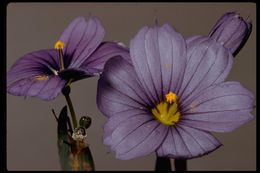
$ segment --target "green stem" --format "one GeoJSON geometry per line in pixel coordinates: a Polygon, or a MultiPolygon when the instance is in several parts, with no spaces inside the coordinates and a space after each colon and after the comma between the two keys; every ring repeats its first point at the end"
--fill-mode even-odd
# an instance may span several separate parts
{"type": "Polygon", "coordinates": [[[70,86],[68,85],[69,86],[65,86],[62,91],[62,92],[66,99],[71,115],[73,125],[74,129],[77,128],[77,121],[75,112],[73,106],[72,102],[70,98],[70,86]]]}

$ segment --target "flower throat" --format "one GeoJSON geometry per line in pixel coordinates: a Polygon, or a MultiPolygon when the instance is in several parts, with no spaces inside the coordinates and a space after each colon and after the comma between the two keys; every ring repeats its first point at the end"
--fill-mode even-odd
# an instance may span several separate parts
{"type": "Polygon", "coordinates": [[[169,92],[169,93],[165,95],[166,99],[166,101],[163,101],[158,104],[157,105],[156,107],[151,110],[156,119],[162,123],[166,125],[172,125],[176,124],[179,120],[181,116],[180,112],[178,109],[177,95],[175,93],[171,92],[169,92]]]}

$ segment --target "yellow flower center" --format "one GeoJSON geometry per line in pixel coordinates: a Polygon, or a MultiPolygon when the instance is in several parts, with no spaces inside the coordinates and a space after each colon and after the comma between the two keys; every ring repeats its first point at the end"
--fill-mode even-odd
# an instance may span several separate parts
{"type": "Polygon", "coordinates": [[[169,92],[169,93],[165,95],[166,99],[166,101],[160,102],[156,107],[152,109],[152,112],[156,119],[162,123],[166,125],[173,125],[177,123],[180,119],[181,115],[179,110],[178,107],[177,96],[175,93],[171,92],[169,92]]]}

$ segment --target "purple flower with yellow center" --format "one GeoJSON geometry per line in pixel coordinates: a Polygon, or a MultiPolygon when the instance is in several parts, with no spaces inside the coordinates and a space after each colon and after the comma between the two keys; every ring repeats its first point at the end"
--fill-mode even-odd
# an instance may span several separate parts
{"type": "Polygon", "coordinates": [[[210,132],[229,132],[248,122],[253,119],[251,112],[253,108],[254,95],[238,82],[225,80],[231,70],[233,59],[232,53],[213,38],[207,37],[193,37],[186,40],[167,23],[161,27],[157,26],[153,27],[143,27],[130,42],[130,50],[131,62],[127,62],[122,57],[111,58],[106,64],[98,83],[97,102],[100,111],[109,119],[104,126],[104,134],[103,139],[105,144],[110,146],[112,151],[115,151],[117,158],[124,160],[147,155],[153,152],[162,157],[169,157],[177,159],[189,159],[202,156],[218,148],[222,145],[210,132]]]}
{"type": "Polygon", "coordinates": [[[25,55],[19,59],[11,68],[7,74],[7,90],[9,94],[20,96],[29,96],[38,97],[45,100],[52,100],[60,93],[63,87],[67,84],[81,79],[98,75],[102,72],[105,62],[110,58],[114,56],[128,56],[129,53],[127,49],[114,42],[102,42],[105,34],[105,31],[99,20],[95,17],[90,17],[87,21],[82,17],[78,17],[73,20],[61,35],[59,39],[54,46],[55,49],[49,49],[36,51],[25,55]]]}

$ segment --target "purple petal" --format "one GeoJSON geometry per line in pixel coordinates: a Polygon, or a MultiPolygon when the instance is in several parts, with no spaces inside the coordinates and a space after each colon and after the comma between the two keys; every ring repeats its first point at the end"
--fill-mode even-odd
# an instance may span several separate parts
{"type": "MultiPolygon", "coordinates": [[[[157,121],[152,119],[152,117],[148,114],[138,114],[126,119],[119,124],[113,131],[110,137],[111,146],[112,150],[116,152],[116,157],[119,159],[125,160],[149,154],[155,150],[161,143],[165,136],[167,131],[167,127],[157,121]]],[[[126,114],[121,114],[122,117],[126,114]]],[[[116,119],[111,120],[115,121],[116,119]]],[[[106,126],[105,129],[106,131],[106,126]]]]}
{"type": "Polygon", "coordinates": [[[27,54],[20,58],[10,69],[7,74],[7,89],[8,93],[19,96],[33,96],[41,98],[45,100],[50,100],[55,98],[58,94],[63,86],[65,85],[66,81],[61,79],[57,76],[57,72],[59,69],[58,52],[53,49],[49,50],[42,50],[27,54]],[[36,80],[38,76],[42,76],[43,80],[36,80]]]}
{"type": "Polygon", "coordinates": [[[238,82],[226,82],[221,84],[216,85],[209,88],[202,93],[195,99],[191,102],[186,104],[183,108],[183,114],[181,123],[187,126],[209,131],[220,132],[227,132],[231,131],[248,122],[254,118],[250,113],[253,108],[254,97],[252,93],[245,88],[238,82]]]}
{"type": "Polygon", "coordinates": [[[101,112],[110,118],[104,128],[104,143],[111,146],[112,150],[116,151],[117,158],[125,160],[151,153],[157,148],[162,141],[166,132],[167,127],[154,120],[147,108],[152,106],[142,87],[137,79],[136,74],[132,65],[121,57],[115,57],[107,61],[104,70],[98,83],[97,100],[97,104],[101,112]]]}
{"type": "Polygon", "coordinates": [[[229,12],[225,14],[217,21],[217,22],[211,31],[209,35],[211,37],[215,39],[222,44],[232,52],[232,53],[237,54],[242,47],[245,43],[250,35],[250,34],[252,30],[252,24],[244,19],[234,12],[229,12]]]}
{"type": "Polygon", "coordinates": [[[116,56],[120,56],[124,58],[126,60],[130,62],[131,61],[130,58],[129,51],[128,49],[121,46],[116,43],[110,42],[103,42],[95,51],[80,67],[80,68],[85,70],[88,69],[95,69],[100,72],[102,72],[105,64],[107,60],[111,58],[116,56]]]}
{"type": "Polygon", "coordinates": [[[191,55],[194,51],[195,50],[196,52],[197,45],[198,45],[204,42],[208,39],[208,37],[202,36],[196,35],[198,36],[193,36],[186,39],[187,51],[188,49],[187,54],[187,61],[190,61],[191,55]]]}
{"type": "Polygon", "coordinates": [[[104,71],[100,78],[98,82],[97,97],[97,104],[101,112],[105,115],[110,117],[111,116],[118,112],[125,111],[131,109],[135,109],[146,110],[147,107],[153,107],[152,103],[148,97],[145,94],[144,90],[137,79],[136,74],[132,65],[126,61],[121,57],[115,57],[108,60],[105,66],[104,71]]]}
{"type": "MultiPolygon", "coordinates": [[[[117,112],[112,116],[111,116],[107,122],[104,126],[104,135],[103,133],[104,144],[109,145],[111,145],[112,144],[111,137],[112,132],[119,126],[119,124],[125,121],[128,121],[129,117],[144,115],[150,114],[145,110],[135,109],[128,109],[128,110],[117,112]]],[[[150,121],[151,117],[152,116],[148,115],[147,119],[148,118],[150,121]]]]}
{"type": "Polygon", "coordinates": [[[135,70],[142,85],[146,90],[147,94],[154,100],[158,103],[164,99],[164,95],[171,91],[177,90],[181,83],[182,78],[184,73],[184,69],[186,61],[186,47],[185,42],[182,36],[178,33],[170,26],[166,24],[161,27],[156,26],[153,28],[143,27],[131,41],[130,46],[130,53],[135,70]]]}
{"type": "Polygon", "coordinates": [[[194,35],[196,36],[192,36],[186,39],[186,43],[188,47],[189,46],[195,44],[197,43],[195,42],[200,42],[205,40],[203,39],[207,39],[207,37],[199,35],[194,35]]]}
{"type": "Polygon", "coordinates": [[[99,45],[103,39],[105,34],[105,31],[99,20],[95,17],[90,17],[88,21],[86,21],[83,17],[79,17],[75,19],[74,19],[64,31],[60,36],[60,40],[65,43],[64,53],[64,57],[69,58],[69,60],[65,60],[70,62],[70,67],[74,68],[75,67],[79,67],[94,51],[99,45]]]}
{"type": "Polygon", "coordinates": [[[26,78],[18,80],[15,82],[9,85],[7,88],[8,93],[18,96],[28,96],[37,97],[47,101],[50,100],[54,99],[59,94],[66,83],[66,81],[57,76],[52,75],[50,76],[49,76],[47,80],[42,81],[38,81],[32,78],[26,78]]]}
{"type": "Polygon", "coordinates": [[[27,54],[20,58],[15,62],[10,69],[7,74],[7,85],[23,78],[25,78],[35,76],[41,74],[51,75],[58,71],[59,69],[59,62],[57,58],[58,57],[58,53],[55,49],[51,49],[49,50],[42,50],[34,52],[27,54]]]}
{"type": "Polygon", "coordinates": [[[187,158],[190,154],[190,153],[178,132],[176,131],[175,127],[172,127],[168,129],[167,135],[165,138],[165,139],[161,145],[157,150],[157,154],[160,156],[164,157],[168,157],[172,158],[179,159],[187,158]]]}
{"type": "Polygon", "coordinates": [[[198,41],[198,43],[192,42],[188,45],[188,54],[189,56],[181,88],[177,95],[179,96],[181,104],[189,100],[193,99],[201,92],[212,85],[219,83],[224,81],[228,75],[232,67],[233,58],[229,51],[222,46],[214,40],[209,38],[202,41],[198,41]]]}
{"type": "Polygon", "coordinates": [[[213,151],[219,147],[221,146],[221,145],[218,140],[209,133],[201,130],[198,130],[194,128],[187,127],[182,125],[178,125],[178,126],[170,128],[166,137],[164,141],[157,151],[158,155],[161,156],[170,157],[176,159],[189,159],[197,157],[199,157],[213,151]]]}

